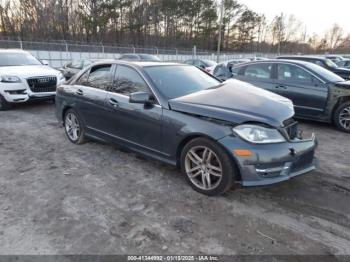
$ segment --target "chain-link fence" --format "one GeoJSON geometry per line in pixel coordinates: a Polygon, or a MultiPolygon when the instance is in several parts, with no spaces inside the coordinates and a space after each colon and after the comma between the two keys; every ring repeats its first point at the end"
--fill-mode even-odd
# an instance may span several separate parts
{"type": "MultiPolygon", "coordinates": [[[[102,44],[84,44],[70,43],[65,41],[53,42],[42,42],[14,40],[0,40],[0,48],[22,49],[31,52],[36,57],[41,60],[47,60],[52,67],[60,67],[66,63],[73,60],[86,58],[97,59],[118,59],[119,55],[125,53],[140,53],[157,55],[162,61],[183,61],[187,59],[195,58],[215,60],[217,59],[216,53],[210,51],[196,50],[196,48],[190,49],[167,49],[155,47],[145,47],[106,45],[102,44]]],[[[241,53],[222,53],[219,60],[223,61],[232,59],[256,56],[271,56],[271,54],[241,53]]]]}

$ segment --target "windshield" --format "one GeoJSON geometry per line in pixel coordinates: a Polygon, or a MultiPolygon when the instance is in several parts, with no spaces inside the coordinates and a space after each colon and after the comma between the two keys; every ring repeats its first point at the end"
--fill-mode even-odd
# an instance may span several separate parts
{"type": "Polygon", "coordinates": [[[141,54],[142,55],[138,55],[140,56],[142,60],[153,61],[161,61],[158,57],[153,55],[141,54]]]}
{"type": "Polygon", "coordinates": [[[307,67],[309,67],[309,68],[317,73],[327,80],[329,82],[340,82],[345,81],[344,79],[330,71],[322,67],[315,64],[309,63],[308,63],[307,67]]]}
{"type": "Polygon", "coordinates": [[[338,67],[333,61],[329,59],[325,59],[325,63],[326,63],[328,67],[334,68],[338,68],[338,67]]]}
{"type": "Polygon", "coordinates": [[[221,84],[221,82],[210,76],[205,73],[199,69],[193,66],[183,65],[173,65],[169,66],[165,66],[145,67],[144,69],[155,85],[161,94],[167,98],[167,99],[171,99],[180,97],[203,90],[211,88],[217,86],[221,84]]]}
{"type": "Polygon", "coordinates": [[[0,53],[0,66],[13,66],[32,65],[41,65],[41,63],[35,58],[31,55],[26,53],[18,53],[20,52],[9,53],[5,52],[7,53],[0,53]]]}

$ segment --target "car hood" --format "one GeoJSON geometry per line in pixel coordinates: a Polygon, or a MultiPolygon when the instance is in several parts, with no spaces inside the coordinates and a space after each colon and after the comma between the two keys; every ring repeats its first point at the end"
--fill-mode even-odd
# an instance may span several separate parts
{"type": "Polygon", "coordinates": [[[336,86],[341,88],[350,89],[350,81],[343,81],[341,82],[336,82],[335,85],[336,86]]]}
{"type": "Polygon", "coordinates": [[[219,88],[205,90],[174,99],[169,100],[169,105],[171,110],[218,119],[236,124],[240,124],[248,122],[258,122],[267,124],[276,127],[283,126],[284,121],[294,116],[294,111],[292,102],[288,99],[270,92],[240,81],[230,79],[222,84],[219,88]]]}
{"type": "Polygon", "coordinates": [[[334,72],[346,74],[350,75],[350,69],[339,67],[337,68],[336,69],[335,67],[334,72]]]}
{"type": "Polygon", "coordinates": [[[0,67],[0,76],[2,75],[6,75],[17,76],[23,78],[33,77],[38,76],[53,76],[53,75],[57,76],[61,73],[59,71],[52,68],[48,66],[42,65],[29,65],[25,66],[10,66],[0,67]]]}

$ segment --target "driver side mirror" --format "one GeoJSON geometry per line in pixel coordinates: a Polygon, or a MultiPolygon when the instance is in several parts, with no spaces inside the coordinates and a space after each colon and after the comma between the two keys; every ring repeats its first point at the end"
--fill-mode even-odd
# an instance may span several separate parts
{"type": "Polygon", "coordinates": [[[41,60],[42,64],[48,66],[49,64],[50,63],[46,60],[42,60],[42,62],[41,60]]]}
{"type": "Polygon", "coordinates": [[[149,93],[145,92],[135,92],[130,94],[129,102],[132,103],[145,104],[149,104],[153,102],[152,96],[149,93]]]}

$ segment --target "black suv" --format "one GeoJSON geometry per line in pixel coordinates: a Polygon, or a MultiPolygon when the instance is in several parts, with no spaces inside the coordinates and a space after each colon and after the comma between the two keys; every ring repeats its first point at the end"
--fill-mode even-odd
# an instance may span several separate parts
{"type": "Polygon", "coordinates": [[[315,120],[329,123],[334,122],[338,128],[346,132],[350,133],[350,81],[346,81],[335,74],[317,65],[308,62],[287,60],[270,60],[268,61],[259,61],[242,64],[232,69],[234,78],[250,83],[288,98],[293,101],[297,117],[315,120]]]}
{"type": "Polygon", "coordinates": [[[330,71],[334,73],[347,80],[350,80],[350,69],[341,68],[331,60],[327,58],[323,57],[313,56],[279,56],[281,57],[277,57],[277,59],[282,59],[306,61],[307,62],[313,63],[325,68],[330,71]]]}

